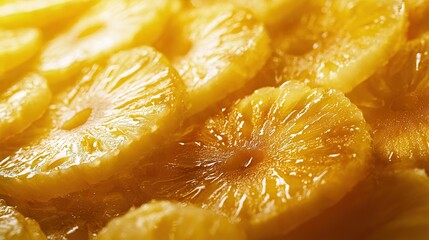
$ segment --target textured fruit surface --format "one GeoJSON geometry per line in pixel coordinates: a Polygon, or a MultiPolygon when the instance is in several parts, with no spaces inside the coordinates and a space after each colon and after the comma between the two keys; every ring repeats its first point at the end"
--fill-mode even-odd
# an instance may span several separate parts
{"type": "Polygon", "coordinates": [[[0,30],[0,75],[2,75],[6,72],[14,68],[28,60],[32,57],[39,51],[41,44],[41,39],[40,32],[35,29],[19,29],[17,30],[0,30]]]}
{"type": "Polygon", "coordinates": [[[405,3],[408,10],[409,20],[410,24],[408,34],[410,38],[413,38],[418,37],[422,34],[427,31],[429,31],[429,0],[404,0],[405,3]]]}
{"type": "Polygon", "coordinates": [[[180,125],[184,87],[176,72],[162,55],[150,48],[144,47],[121,52],[114,55],[102,66],[95,65],[88,74],[70,88],[56,95],[46,115],[27,130],[1,145],[0,150],[0,193],[19,198],[37,200],[41,201],[85,188],[90,184],[108,178],[113,174],[133,164],[138,157],[148,152],[158,144],[165,135],[180,125]]]}
{"type": "Polygon", "coordinates": [[[429,100],[429,33],[424,36],[409,42],[393,57],[385,67],[379,70],[376,74],[353,90],[349,95],[351,99],[363,112],[366,119],[373,129],[374,139],[373,143],[375,152],[379,158],[387,161],[394,162],[408,166],[421,165],[429,165],[428,159],[429,155],[429,147],[427,143],[429,140],[429,107],[427,103],[429,100]]]}
{"type": "Polygon", "coordinates": [[[153,43],[161,34],[172,12],[177,8],[177,1],[162,0],[158,1],[138,0],[103,0],[93,7],[68,29],[48,43],[41,55],[40,62],[39,71],[48,78],[51,83],[56,83],[65,80],[77,72],[87,64],[103,58],[119,50],[130,47],[134,45],[149,44],[153,43]]]}
{"type": "Polygon", "coordinates": [[[0,2],[0,26],[9,28],[30,27],[39,27],[56,22],[76,14],[88,7],[91,2],[95,2],[95,0],[4,0],[0,2]]]}
{"type": "Polygon", "coordinates": [[[311,85],[338,89],[347,92],[370,76],[390,58],[399,48],[405,39],[407,22],[406,13],[402,0],[383,0],[375,2],[371,0],[353,0],[349,1],[337,0],[318,0],[312,2],[314,6],[307,4],[307,10],[295,24],[285,27],[275,34],[275,46],[283,53],[285,61],[283,81],[293,79],[305,81],[311,85]]]}
{"type": "MultiPolygon", "coordinates": [[[[239,0],[225,1],[222,2],[228,2],[239,6],[247,9],[253,13],[258,19],[267,24],[276,24],[284,21],[289,23],[293,18],[297,16],[300,9],[300,7],[304,5],[305,1],[283,0],[253,0],[249,1],[243,0],[239,0]]],[[[191,0],[191,3],[196,6],[200,6],[208,4],[218,3],[221,1],[207,0],[191,0]]]]}
{"type": "Polygon", "coordinates": [[[4,142],[5,139],[11,136],[21,132],[28,127],[36,120],[42,117],[42,116],[48,108],[51,98],[51,92],[45,79],[38,75],[33,73],[31,73],[21,77],[18,81],[9,81],[15,77],[4,76],[0,83],[0,142],[4,142]]]}
{"type": "Polygon", "coordinates": [[[400,172],[392,173],[387,172],[375,174],[361,183],[347,195],[338,204],[324,212],[282,239],[298,240],[305,239],[340,240],[344,239],[357,240],[365,239],[372,240],[399,239],[410,239],[423,240],[429,238],[429,179],[422,170],[412,170],[400,172]]]}
{"type": "Polygon", "coordinates": [[[112,220],[100,233],[97,239],[102,240],[130,239],[151,240],[167,239],[182,240],[198,240],[202,239],[206,240],[229,239],[240,240],[245,238],[244,232],[239,227],[232,224],[224,217],[203,209],[189,205],[164,201],[158,202],[155,201],[144,205],[137,209],[133,209],[123,216],[112,220]]]}
{"type": "Polygon", "coordinates": [[[171,146],[170,151],[152,154],[157,163],[145,167],[147,191],[159,199],[175,199],[192,202],[224,214],[232,220],[248,224],[249,237],[256,238],[263,236],[267,237],[287,232],[338,201],[365,175],[370,147],[370,137],[361,113],[353,104],[338,91],[332,90],[311,89],[298,82],[291,81],[278,88],[263,88],[232,106],[229,112],[210,119],[200,128],[190,133],[181,141],[171,146]]]}
{"type": "Polygon", "coordinates": [[[47,238],[40,229],[39,225],[33,220],[25,217],[18,212],[12,207],[6,205],[4,201],[0,199],[0,238],[6,240],[43,240],[47,238]]]}
{"type": "Polygon", "coordinates": [[[269,45],[269,38],[262,23],[253,18],[249,12],[229,5],[222,4],[209,7],[201,8],[184,12],[175,19],[166,31],[166,33],[158,44],[158,48],[170,58],[186,84],[189,95],[190,108],[189,115],[196,113],[222,99],[228,94],[240,88],[255,75],[261,69],[271,53],[271,49],[269,45]]]}

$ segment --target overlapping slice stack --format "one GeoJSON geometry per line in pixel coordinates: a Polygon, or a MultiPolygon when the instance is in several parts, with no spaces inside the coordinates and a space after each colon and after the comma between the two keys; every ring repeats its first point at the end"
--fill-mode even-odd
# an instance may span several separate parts
{"type": "Polygon", "coordinates": [[[413,166],[428,167],[429,148],[427,143],[429,140],[429,114],[429,107],[427,103],[429,99],[429,34],[426,35],[407,43],[389,62],[385,67],[379,70],[376,74],[356,88],[349,96],[353,102],[357,104],[362,110],[368,123],[372,126],[374,135],[374,150],[378,157],[386,161],[398,163],[403,166],[413,166]]]}
{"type": "Polygon", "coordinates": [[[100,59],[107,57],[117,51],[126,48],[143,44],[151,44],[161,35],[165,25],[171,16],[180,6],[179,1],[162,0],[158,1],[124,0],[103,0],[91,8],[72,25],[69,29],[65,29],[63,33],[48,42],[40,57],[40,63],[38,70],[52,83],[57,83],[66,80],[80,71],[80,69],[100,59]]]}
{"type": "Polygon", "coordinates": [[[306,4],[306,11],[296,23],[274,32],[275,45],[282,53],[284,60],[284,72],[281,81],[286,81],[292,79],[301,80],[307,82],[313,86],[319,86],[338,89],[347,92],[369,77],[391,57],[398,50],[405,39],[407,22],[405,7],[402,0],[383,0],[379,1],[365,0],[353,0],[349,1],[337,0],[316,0],[306,4]]]}
{"type": "Polygon", "coordinates": [[[203,209],[194,206],[171,202],[162,201],[158,202],[155,201],[144,205],[137,209],[133,209],[128,213],[123,216],[112,221],[99,233],[97,239],[102,240],[130,239],[149,240],[168,239],[187,240],[215,240],[222,239],[241,240],[245,239],[244,231],[237,226],[231,223],[224,217],[203,209]]]}
{"type": "Polygon", "coordinates": [[[263,66],[271,53],[269,38],[262,23],[256,20],[248,11],[226,4],[221,4],[205,8],[189,10],[181,13],[168,28],[161,41],[157,45],[160,50],[168,56],[184,80],[189,96],[190,109],[188,115],[196,114],[244,86],[263,66]]]}
{"type": "Polygon", "coordinates": [[[95,65],[88,74],[76,83],[61,93],[56,94],[48,112],[42,119],[35,123],[26,131],[2,143],[0,149],[0,193],[17,198],[42,201],[71,192],[87,188],[90,184],[105,179],[134,164],[139,156],[148,152],[165,139],[168,133],[180,125],[184,91],[182,82],[176,72],[162,55],[150,48],[144,47],[118,53],[113,56],[101,66],[95,65]]]}
{"type": "Polygon", "coordinates": [[[289,82],[279,88],[264,88],[238,102],[227,113],[209,119],[206,124],[172,146],[168,152],[164,150],[153,154],[153,165],[142,169],[145,174],[142,181],[147,181],[143,187],[156,198],[189,201],[219,212],[229,217],[232,221],[246,223],[250,238],[269,237],[285,233],[337,202],[359,181],[365,176],[370,148],[370,137],[361,113],[344,95],[334,90],[311,89],[299,82],[289,82]]]}

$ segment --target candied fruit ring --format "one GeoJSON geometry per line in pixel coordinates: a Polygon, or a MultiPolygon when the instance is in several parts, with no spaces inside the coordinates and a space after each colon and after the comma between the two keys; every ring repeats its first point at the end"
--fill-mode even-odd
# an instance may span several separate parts
{"type": "Polygon", "coordinates": [[[294,25],[284,29],[275,37],[275,45],[279,50],[284,52],[285,63],[282,81],[293,79],[304,81],[313,86],[339,89],[344,92],[348,92],[372,75],[376,70],[384,65],[399,49],[405,41],[408,22],[403,0],[384,0],[375,2],[371,0],[354,0],[350,1],[334,0],[318,0],[312,2],[315,6],[301,17],[294,25]]]}
{"type": "Polygon", "coordinates": [[[6,72],[9,71],[25,62],[35,55],[39,50],[41,46],[41,34],[39,30],[31,28],[27,28],[23,29],[19,29],[7,30],[4,29],[0,30],[0,75],[2,75],[6,72]]]}
{"type": "Polygon", "coordinates": [[[85,189],[90,185],[106,179],[119,172],[136,164],[137,159],[164,141],[169,132],[173,131],[182,120],[184,89],[182,81],[165,57],[148,46],[116,53],[102,66],[95,65],[90,72],[72,87],[55,96],[50,108],[45,116],[21,134],[10,139],[0,147],[0,193],[19,199],[44,201],[73,192],[85,189]]]}
{"type": "MultiPolygon", "coordinates": [[[[4,140],[22,131],[27,128],[35,121],[42,117],[42,116],[46,111],[48,109],[52,94],[45,79],[38,74],[30,73],[25,75],[16,82],[8,83],[8,88],[3,91],[0,90],[0,142],[4,142],[4,140]]],[[[4,80],[1,81],[4,85],[4,80]]]]}
{"type": "Polygon", "coordinates": [[[224,98],[229,94],[239,89],[252,79],[263,66],[271,54],[270,40],[263,24],[257,20],[247,11],[229,4],[219,4],[211,6],[203,7],[182,12],[168,27],[164,35],[157,44],[158,49],[169,57],[183,79],[188,91],[190,108],[188,112],[188,116],[195,114],[203,110],[224,98]]]}
{"type": "Polygon", "coordinates": [[[123,216],[114,219],[97,235],[99,240],[136,239],[144,239],[148,240],[153,239],[174,239],[178,240],[193,239],[215,240],[219,239],[244,240],[245,236],[244,231],[237,226],[229,222],[225,217],[203,209],[190,205],[179,203],[164,201],[152,201],[136,209],[132,209],[123,216]],[[192,226],[188,225],[192,222],[192,226]]]}
{"type": "Polygon", "coordinates": [[[191,202],[226,215],[233,221],[242,222],[247,225],[248,236],[252,238],[271,237],[284,234],[336,203],[354,186],[366,176],[368,164],[370,160],[371,139],[361,112],[341,92],[334,90],[311,89],[302,83],[290,81],[278,88],[263,88],[238,102],[227,112],[207,120],[206,124],[199,128],[165,150],[152,154],[157,163],[139,170],[143,173],[142,184],[155,199],[170,199],[191,202]]]}
{"type": "Polygon", "coordinates": [[[10,240],[18,239],[39,240],[46,240],[46,236],[44,234],[41,230],[37,222],[31,219],[25,217],[14,208],[10,206],[7,206],[4,200],[0,199],[0,238],[10,240]]]}
{"type": "Polygon", "coordinates": [[[115,0],[103,0],[91,8],[82,16],[68,29],[61,34],[50,41],[42,52],[40,58],[40,63],[37,69],[48,79],[50,83],[57,83],[67,80],[85,66],[110,55],[117,51],[138,45],[145,44],[151,44],[160,36],[173,12],[177,11],[181,4],[176,0],[171,1],[169,0],[151,1],[147,0],[127,0],[123,1],[115,0]]]}
{"type": "Polygon", "coordinates": [[[69,17],[83,10],[92,3],[99,0],[33,0],[27,1],[23,0],[19,1],[13,0],[4,0],[0,5],[0,26],[8,28],[33,27],[42,27],[48,24],[59,21],[62,19],[69,17]]]}

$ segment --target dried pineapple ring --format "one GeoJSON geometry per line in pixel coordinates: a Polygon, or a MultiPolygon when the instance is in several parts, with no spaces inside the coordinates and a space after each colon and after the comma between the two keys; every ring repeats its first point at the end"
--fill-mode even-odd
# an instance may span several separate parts
{"type": "Polygon", "coordinates": [[[9,28],[20,27],[40,27],[51,23],[60,21],[63,19],[73,15],[85,9],[93,0],[18,0],[3,0],[0,5],[0,26],[9,28]]]}
{"type": "Polygon", "coordinates": [[[28,60],[32,57],[39,51],[41,44],[41,35],[39,31],[35,29],[20,29],[18,30],[0,30],[0,75],[14,68],[28,60]]]}
{"type": "Polygon", "coordinates": [[[157,202],[155,201],[144,205],[137,209],[132,210],[123,216],[112,220],[99,234],[97,239],[102,240],[118,240],[123,239],[156,240],[160,239],[191,240],[193,239],[198,240],[216,240],[223,239],[240,240],[245,239],[245,234],[239,227],[231,223],[224,217],[203,209],[198,208],[194,206],[177,203],[163,201],[157,202]]]}
{"type": "Polygon", "coordinates": [[[159,44],[159,48],[172,60],[174,66],[182,76],[189,93],[189,101],[191,105],[189,115],[195,114],[227,96],[227,94],[239,89],[261,69],[271,53],[268,36],[262,23],[253,18],[247,11],[235,8],[231,5],[220,4],[211,7],[196,9],[184,12],[175,20],[167,30],[165,35],[159,44]]]}
{"type": "Polygon", "coordinates": [[[87,64],[107,56],[117,51],[131,46],[137,44],[150,44],[156,40],[162,32],[172,12],[176,10],[177,2],[168,0],[151,1],[147,0],[102,0],[87,12],[69,29],[48,43],[40,58],[40,62],[39,71],[52,83],[63,81],[79,71],[83,67],[87,64]]]}
{"type": "Polygon", "coordinates": [[[153,148],[180,123],[183,102],[184,86],[176,72],[162,55],[150,48],[139,48],[114,54],[103,67],[93,67],[91,72],[77,83],[71,90],[67,90],[55,97],[47,114],[24,132],[12,138],[0,145],[0,193],[17,198],[43,201],[58,196],[82,189],[93,183],[103,180],[122,170],[135,164],[137,158],[153,148]]]}
{"type": "Polygon", "coordinates": [[[45,79],[36,74],[28,74],[17,82],[11,82],[8,84],[4,85],[5,80],[0,80],[3,86],[0,87],[0,142],[11,136],[21,132],[42,116],[48,108],[51,98],[51,92],[45,79]]]}
{"type": "Polygon", "coordinates": [[[388,61],[400,47],[405,39],[407,22],[406,13],[402,0],[382,0],[378,1],[368,0],[316,0],[316,5],[309,9],[296,24],[281,31],[280,35],[276,37],[276,46],[284,52],[285,63],[283,76],[283,80],[295,79],[305,81],[312,85],[338,89],[344,92],[349,92],[357,85],[369,77],[380,67],[388,61]]]}
{"type": "MultiPolygon", "coordinates": [[[[286,0],[227,0],[229,1],[223,0],[223,2],[227,2],[235,4],[239,6],[247,9],[253,13],[256,17],[262,21],[267,24],[274,24],[279,23],[284,21],[289,22],[298,15],[297,12],[299,12],[300,7],[304,5],[306,1],[286,0]]],[[[208,0],[191,0],[192,4],[198,6],[204,5],[208,3],[210,4],[214,3],[218,3],[220,1],[208,0]]]]}
{"type": "Polygon", "coordinates": [[[427,31],[429,31],[429,0],[406,0],[404,1],[408,9],[409,19],[410,23],[408,35],[412,38],[417,37],[427,31]]]}
{"type": "Polygon", "coordinates": [[[45,240],[46,237],[41,230],[38,224],[33,220],[25,217],[18,212],[12,207],[6,205],[4,201],[0,199],[0,238],[8,240],[18,239],[37,240],[45,240]]]}
{"type": "Polygon", "coordinates": [[[428,34],[407,43],[389,62],[385,67],[379,70],[376,74],[353,90],[349,95],[350,99],[362,110],[366,119],[373,129],[374,139],[373,145],[376,155],[387,162],[397,163],[406,167],[412,167],[419,166],[429,168],[429,147],[427,143],[429,142],[429,109],[428,105],[429,97],[429,32],[428,34]]]}
{"type": "Polygon", "coordinates": [[[229,113],[208,120],[205,126],[193,132],[171,147],[171,152],[154,153],[156,164],[140,171],[147,173],[142,183],[156,199],[173,199],[193,202],[225,214],[233,221],[242,221],[248,225],[249,237],[268,237],[285,233],[337,202],[365,175],[370,153],[370,138],[361,112],[339,91],[333,90],[311,89],[298,82],[290,81],[278,88],[264,88],[245,98],[232,107],[229,113]]]}

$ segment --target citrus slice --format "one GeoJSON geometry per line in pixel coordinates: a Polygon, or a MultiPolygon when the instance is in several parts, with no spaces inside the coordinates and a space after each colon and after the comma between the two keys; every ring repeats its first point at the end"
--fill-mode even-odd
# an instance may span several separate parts
{"type": "Polygon", "coordinates": [[[404,5],[402,0],[383,0],[375,2],[371,0],[353,0],[349,1],[337,0],[315,0],[312,5],[307,4],[307,9],[297,22],[280,30],[275,37],[275,45],[283,54],[285,61],[283,81],[291,79],[302,80],[313,86],[319,86],[338,89],[348,93],[357,85],[365,80],[384,64],[388,61],[401,46],[405,39],[407,23],[407,17],[404,5]]]}
{"type": "Polygon", "coordinates": [[[254,238],[263,237],[267,238],[285,233],[304,222],[338,201],[365,175],[370,149],[370,138],[361,112],[341,93],[335,90],[310,89],[302,83],[291,81],[278,88],[263,88],[232,106],[229,112],[207,120],[206,124],[184,137],[182,141],[151,155],[157,161],[141,170],[144,175],[142,184],[155,199],[173,199],[191,202],[224,214],[232,221],[247,224],[248,236],[254,238]]]}
{"type": "Polygon", "coordinates": [[[6,72],[14,68],[28,60],[32,57],[39,51],[41,44],[41,35],[39,31],[35,29],[19,29],[17,30],[0,30],[0,75],[2,75],[6,72]]]}
{"type": "Polygon", "coordinates": [[[428,230],[429,226],[429,180],[423,170],[411,170],[395,172],[384,172],[374,174],[362,182],[348,194],[337,204],[303,225],[290,234],[283,237],[282,239],[298,240],[305,239],[325,239],[340,240],[344,239],[357,240],[363,239],[374,240],[397,239],[410,239],[423,240],[429,238],[429,234],[428,230]]]}
{"type": "Polygon", "coordinates": [[[102,240],[138,239],[143,240],[173,239],[178,240],[198,240],[202,239],[206,240],[229,239],[239,240],[245,238],[244,232],[238,227],[232,224],[224,217],[203,209],[194,206],[177,203],[163,201],[157,202],[155,201],[144,205],[137,209],[133,209],[123,216],[112,220],[99,234],[97,239],[102,240]]]}
{"type": "Polygon", "coordinates": [[[103,0],[94,6],[74,23],[71,27],[48,43],[41,55],[38,70],[47,77],[51,84],[63,81],[80,71],[82,67],[95,61],[103,58],[119,50],[130,47],[134,45],[146,44],[150,44],[156,40],[162,32],[172,12],[176,10],[177,5],[177,1],[162,0],[158,1],[138,0],[103,0]]]}
{"type": "Polygon", "coordinates": [[[429,109],[426,103],[429,101],[429,34],[426,35],[407,43],[389,62],[385,67],[379,70],[376,74],[353,90],[349,95],[350,99],[363,111],[364,115],[368,122],[373,127],[374,140],[373,144],[376,155],[381,159],[387,162],[391,162],[410,167],[418,165],[429,167],[429,163],[427,160],[429,156],[429,147],[427,143],[429,140],[429,119],[427,115],[429,109]]]}
{"type": "Polygon", "coordinates": [[[261,69],[271,53],[271,49],[269,45],[269,38],[262,23],[253,18],[251,14],[245,10],[239,9],[227,4],[220,4],[212,6],[194,9],[181,13],[169,26],[160,42],[157,44],[159,49],[169,57],[185,82],[189,95],[190,108],[189,115],[195,114],[222,99],[228,94],[242,87],[261,69]]]}
{"type": "Polygon", "coordinates": [[[17,81],[9,81],[5,84],[6,80],[0,80],[2,84],[0,87],[0,142],[11,136],[21,132],[42,116],[48,108],[51,98],[51,92],[45,79],[36,74],[27,74],[17,81]]]}
{"type": "Polygon", "coordinates": [[[204,5],[222,2],[228,2],[239,6],[240,7],[245,8],[252,12],[257,18],[266,24],[272,25],[283,22],[289,22],[293,20],[297,16],[301,6],[305,5],[305,1],[283,0],[253,0],[249,1],[243,0],[222,1],[206,0],[191,0],[191,3],[195,6],[202,6],[204,5]]]}
{"type": "Polygon", "coordinates": [[[17,211],[13,207],[7,206],[4,200],[0,200],[0,238],[7,240],[46,240],[46,237],[41,230],[38,224],[34,220],[27,218],[22,215],[17,211]]]}
{"type": "Polygon", "coordinates": [[[101,181],[134,164],[140,156],[150,151],[163,140],[165,136],[180,124],[183,101],[183,84],[176,72],[162,55],[147,46],[118,53],[112,56],[102,67],[95,65],[90,72],[71,88],[55,96],[52,104],[46,115],[21,134],[8,140],[0,145],[0,193],[17,198],[42,201],[86,188],[91,184],[101,181]]]}
{"type": "Polygon", "coordinates": [[[61,20],[76,14],[85,9],[93,0],[18,0],[3,0],[0,4],[0,27],[14,28],[23,27],[41,27],[51,23],[59,22],[61,20]]]}

